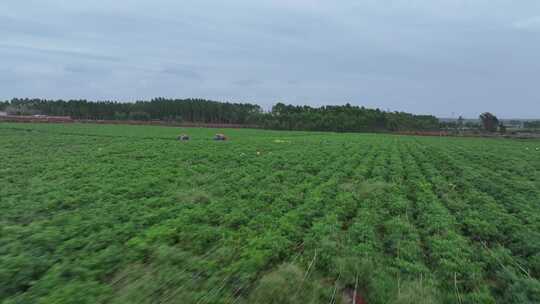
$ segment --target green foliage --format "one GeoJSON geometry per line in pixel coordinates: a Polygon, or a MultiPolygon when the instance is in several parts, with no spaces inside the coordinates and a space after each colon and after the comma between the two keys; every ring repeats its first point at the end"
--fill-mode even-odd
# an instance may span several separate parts
{"type": "Polygon", "coordinates": [[[499,122],[498,118],[494,115],[488,112],[482,113],[479,117],[482,123],[484,130],[488,131],[489,132],[495,132],[498,130],[499,126],[499,122]]]}
{"type": "Polygon", "coordinates": [[[400,291],[396,299],[390,302],[393,304],[434,304],[441,303],[441,301],[437,291],[435,287],[429,283],[417,281],[407,283],[400,287],[400,291]]]}
{"type": "Polygon", "coordinates": [[[277,103],[272,109],[270,117],[265,117],[265,126],[272,129],[293,130],[329,131],[342,132],[391,131],[418,130],[438,130],[440,126],[437,118],[433,116],[421,115],[416,115],[400,112],[385,112],[378,109],[367,109],[363,107],[353,106],[349,104],[342,106],[325,106],[318,108],[314,108],[307,106],[302,106],[286,105],[282,103],[277,103]]]}
{"type": "Polygon", "coordinates": [[[408,137],[384,135],[270,131],[245,129],[225,131],[231,140],[217,143],[210,138],[223,130],[80,124],[0,124],[0,227],[0,303],[298,303],[346,303],[354,293],[369,303],[539,303],[540,247],[540,160],[537,142],[483,139],[408,137]],[[188,144],[174,140],[182,132],[193,138],[188,144]]]}
{"type": "Polygon", "coordinates": [[[536,303],[540,302],[540,282],[536,279],[523,275],[507,268],[502,270],[499,275],[503,279],[500,283],[504,285],[504,292],[502,296],[506,303],[518,304],[531,303],[536,303]]]}
{"type": "Polygon", "coordinates": [[[271,304],[283,304],[306,303],[314,304],[319,303],[326,303],[329,301],[325,297],[323,290],[328,287],[322,286],[321,282],[310,280],[305,280],[303,271],[295,265],[289,264],[283,264],[273,271],[263,276],[257,284],[249,298],[250,303],[271,304]]]}
{"type": "Polygon", "coordinates": [[[279,103],[275,104],[270,113],[264,113],[259,105],[242,103],[224,103],[199,99],[174,99],[156,98],[149,101],[138,101],[134,103],[127,103],[107,101],[68,100],[16,99],[5,103],[11,114],[22,115],[42,114],[57,116],[69,116],[75,119],[126,120],[148,121],[153,120],[194,123],[255,125],[270,129],[348,132],[425,130],[437,130],[441,127],[438,120],[435,116],[417,115],[401,112],[387,112],[376,109],[368,109],[347,104],[343,106],[328,106],[317,108],[306,106],[296,106],[279,103]]]}

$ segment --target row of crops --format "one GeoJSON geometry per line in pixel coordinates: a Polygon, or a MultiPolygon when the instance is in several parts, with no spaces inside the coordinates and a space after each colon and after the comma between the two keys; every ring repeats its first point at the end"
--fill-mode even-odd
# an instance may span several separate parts
{"type": "Polygon", "coordinates": [[[12,303],[539,303],[540,295],[540,141],[411,137],[385,135],[229,130],[229,142],[215,142],[210,139],[216,130],[132,126],[0,124],[0,302],[12,303]],[[175,142],[178,133],[189,133],[191,142],[175,142]]]}

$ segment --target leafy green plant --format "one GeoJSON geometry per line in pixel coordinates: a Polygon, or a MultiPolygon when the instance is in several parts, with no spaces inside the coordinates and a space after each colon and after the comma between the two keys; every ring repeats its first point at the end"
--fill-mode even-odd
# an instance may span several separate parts
{"type": "Polygon", "coordinates": [[[69,124],[0,124],[0,137],[0,301],[4,303],[254,303],[344,303],[354,290],[370,303],[538,303],[540,232],[540,159],[532,141],[391,136],[387,135],[290,132],[251,130],[182,129],[148,126],[69,124]],[[232,140],[218,143],[211,140],[213,134],[224,132],[232,140]],[[174,140],[179,133],[189,134],[193,140],[186,144],[174,140]]]}

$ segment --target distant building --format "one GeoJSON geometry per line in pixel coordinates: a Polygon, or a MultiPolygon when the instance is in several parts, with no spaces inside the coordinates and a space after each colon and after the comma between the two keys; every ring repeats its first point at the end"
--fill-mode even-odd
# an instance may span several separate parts
{"type": "Polygon", "coordinates": [[[0,111],[0,116],[7,116],[7,112],[4,112],[0,111]]]}

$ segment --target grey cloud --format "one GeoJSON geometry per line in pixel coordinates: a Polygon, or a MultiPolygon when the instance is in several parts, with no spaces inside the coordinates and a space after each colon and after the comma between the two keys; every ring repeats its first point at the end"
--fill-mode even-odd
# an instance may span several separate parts
{"type": "Polygon", "coordinates": [[[112,72],[111,69],[104,67],[86,64],[81,63],[78,63],[74,64],[69,64],[63,67],[65,71],[73,74],[77,74],[81,77],[95,77],[108,75],[112,72]]]}
{"type": "Polygon", "coordinates": [[[452,112],[475,117],[479,111],[490,110],[503,117],[540,116],[540,92],[534,80],[540,78],[540,41],[537,37],[539,22],[531,13],[540,11],[540,2],[533,0],[443,0],[435,2],[427,0],[395,0],[387,2],[376,0],[330,2],[321,0],[240,0],[222,1],[210,0],[188,1],[160,0],[152,1],[128,0],[120,2],[101,0],[83,2],[55,0],[4,0],[0,5],[0,32],[4,40],[0,43],[0,65],[13,72],[7,76],[17,80],[17,87],[0,81],[0,98],[27,96],[132,100],[157,96],[206,98],[237,101],[248,100],[266,106],[277,101],[318,105],[328,103],[337,104],[346,102],[373,107],[449,116],[452,112]]]}
{"type": "Polygon", "coordinates": [[[251,87],[261,85],[263,84],[263,81],[256,79],[251,78],[249,79],[242,79],[234,81],[233,82],[234,85],[242,87],[251,87]]]}
{"type": "Polygon", "coordinates": [[[38,20],[30,20],[22,18],[16,18],[9,16],[0,16],[0,25],[1,23],[0,32],[4,35],[22,35],[38,37],[65,37],[65,34],[49,24],[41,22],[38,20]]]}
{"type": "Polygon", "coordinates": [[[50,47],[44,46],[46,47],[37,46],[39,47],[20,45],[16,45],[10,44],[0,43],[0,49],[4,49],[30,52],[41,55],[46,56],[55,55],[53,56],[75,57],[85,59],[104,61],[119,61],[121,57],[108,55],[99,54],[76,50],[58,48],[50,47]]]}
{"type": "Polygon", "coordinates": [[[193,69],[182,67],[178,67],[170,66],[172,67],[167,67],[161,70],[162,73],[176,76],[187,79],[196,80],[201,80],[203,79],[202,75],[195,70],[193,69]]]}
{"type": "Polygon", "coordinates": [[[535,16],[535,17],[523,19],[516,21],[513,23],[513,27],[517,29],[522,30],[540,31],[540,16],[535,16]]]}

